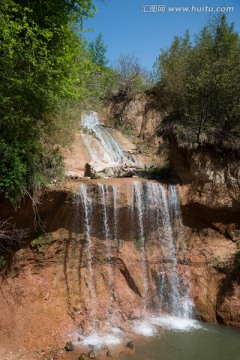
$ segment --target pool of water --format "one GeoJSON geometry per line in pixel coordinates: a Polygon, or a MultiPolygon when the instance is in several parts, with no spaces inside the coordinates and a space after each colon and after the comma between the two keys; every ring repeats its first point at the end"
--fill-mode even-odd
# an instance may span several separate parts
{"type": "Polygon", "coordinates": [[[88,354],[91,348],[96,351],[97,357],[103,360],[108,359],[106,349],[110,349],[114,359],[127,360],[240,360],[240,329],[236,329],[218,325],[207,324],[196,320],[180,318],[169,316],[149,317],[147,319],[134,321],[128,324],[129,332],[123,331],[118,328],[109,327],[107,332],[100,331],[92,333],[74,344],[76,348],[75,352],[65,354],[64,360],[76,360],[76,355],[83,353],[88,354]],[[129,341],[134,341],[136,349],[133,351],[126,346],[129,341]]]}
{"type": "Polygon", "coordinates": [[[181,319],[171,318],[157,318],[155,322],[162,327],[158,329],[154,328],[155,333],[150,334],[152,327],[152,322],[143,324],[139,324],[139,331],[148,336],[142,337],[135,341],[136,345],[136,349],[134,354],[121,356],[121,360],[128,360],[132,359],[141,360],[240,360],[240,330],[218,325],[211,325],[196,321],[185,321],[181,319]]]}

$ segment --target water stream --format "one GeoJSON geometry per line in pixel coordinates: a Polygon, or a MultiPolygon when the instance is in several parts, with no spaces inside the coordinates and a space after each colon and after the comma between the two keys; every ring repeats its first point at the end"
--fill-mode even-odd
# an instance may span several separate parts
{"type": "Polygon", "coordinates": [[[87,190],[87,186],[85,184],[81,184],[79,190],[80,197],[83,208],[84,218],[84,233],[86,242],[87,262],[89,277],[89,290],[92,304],[95,305],[96,296],[95,292],[94,277],[92,263],[92,249],[91,228],[91,220],[92,210],[91,201],[88,196],[87,190]]]}
{"type": "Polygon", "coordinates": [[[142,276],[143,282],[143,313],[146,314],[147,302],[147,298],[149,286],[148,283],[148,272],[147,265],[145,237],[144,216],[145,207],[144,198],[144,192],[143,194],[144,185],[138,181],[134,181],[132,187],[132,218],[136,213],[137,221],[137,227],[139,230],[138,240],[137,238],[136,241],[139,246],[141,257],[142,276]]]}
{"type": "Polygon", "coordinates": [[[81,118],[82,134],[81,134],[83,142],[86,148],[91,161],[98,161],[108,163],[124,164],[131,165],[136,164],[136,159],[133,155],[125,154],[121,146],[118,141],[114,136],[109,130],[108,128],[101,124],[97,113],[93,111],[89,111],[84,113],[81,118]]]}

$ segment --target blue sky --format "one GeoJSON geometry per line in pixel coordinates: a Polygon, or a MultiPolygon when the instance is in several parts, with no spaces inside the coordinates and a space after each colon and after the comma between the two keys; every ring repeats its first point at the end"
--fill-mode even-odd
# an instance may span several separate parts
{"type": "Polygon", "coordinates": [[[184,35],[186,29],[189,29],[191,35],[198,33],[201,28],[205,25],[213,13],[208,10],[205,6],[213,7],[216,13],[218,6],[233,7],[235,10],[227,13],[229,21],[235,23],[235,29],[240,32],[240,0],[105,0],[103,4],[100,0],[97,0],[93,2],[98,7],[98,12],[93,19],[87,20],[84,27],[94,29],[84,35],[91,41],[101,32],[105,43],[108,46],[107,55],[111,65],[121,54],[133,53],[139,58],[143,66],[151,70],[153,63],[160,52],[160,48],[167,48],[175,35],[179,36],[184,35]],[[171,12],[169,7],[179,7],[194,6],[199,11],[181,12],[171,12]],[[152,5],[157,5],[157,12],[151,12],[156,8],[151,8],[152,5]],[[165,11],[163,12],[159,5],[165,5],[165,11]]]}

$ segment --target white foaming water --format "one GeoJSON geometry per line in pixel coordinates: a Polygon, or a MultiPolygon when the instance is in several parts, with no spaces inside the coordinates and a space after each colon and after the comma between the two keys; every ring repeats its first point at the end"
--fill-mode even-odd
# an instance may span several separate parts
{"type": "Polygon", "coordinates": [[[149,321],[153,324],[156,325],[161,326],[166,329],[176,331],[184,331],[182,332],[190,331],[194,329],[199,329],[203,327],[200,324],[197,320],[182,318],[177,317],[173,316],[161,316],[159,317],[154,317],[149,321]]]}
{"type": "Polygon", "coordinates": [[[120,345],[123,340],[124,339],[120,336],[123,334],[119,329],[119,331],[116,335],[113,330],[113,333],[105,334],[100,334],[96,332],[96,333],[91,334],[82,341],[81,344],[85,346],[91,345],[95,347],[96,348],[100,348],[104,345],[113,346],[120,345]]]}
{"type": "Polygon", "coordinates": [[[148,337],[152,337],[157,335],[159,331],[159,327],[168,330],[180,332],[186,332],[202,328],[201,324],[197,320],[181,318],[172,316],[161,316],[159,317],[151,317],[146,320],[139,321],[135,321],[132,326],[133,329],[137,334],[148,337]]]}
{"type": "Polygon", "coordinates": [[[156,326],[152,326],[154,325],[148,321],[144,320],[143,321],[139,321],[134,323],[133,326],[134,331],[138,334],[141,335],[148,337],[151,337],[156,335],[157,331],[156,326]]]}

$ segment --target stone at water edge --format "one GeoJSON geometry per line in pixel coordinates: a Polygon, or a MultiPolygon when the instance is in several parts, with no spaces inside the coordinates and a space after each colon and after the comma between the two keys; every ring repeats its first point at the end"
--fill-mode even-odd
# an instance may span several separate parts
{"type": "Polygon", "coordinates": [[[70,341],[71,342],[67,342],[64,348],[65,348],[66,351],[74,351],[74,346],[72,342],[70,341]]]}
{"type": "Polygon", "coordinates": [[[112,351],[108,351],[106,354],[106,357],[113,357],[113,356],[111,352],[112,351]]]}
{"type": "Polygon", "coordinates": [[[95,351],[93,350],[91,350],[88,355],[90,357],[88,358],[94,359],[98,356],[97,355],[95,351]]]}
{"type": "Polygon", "coordinates": [[[84,353],[83,353],[79,356],[78,360],[87,360],[87,355],[84,353]]]}
{"type": "Polygon", "coordinates": [[[129,349],[134,350],[135,350],[135,343],[132,341],[131,341],[126,345],[129,349]]]}

